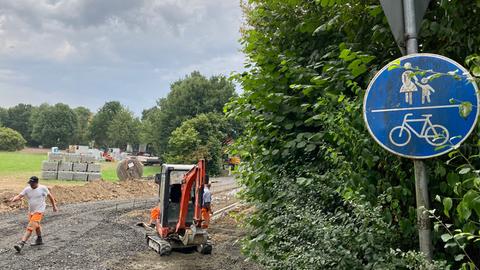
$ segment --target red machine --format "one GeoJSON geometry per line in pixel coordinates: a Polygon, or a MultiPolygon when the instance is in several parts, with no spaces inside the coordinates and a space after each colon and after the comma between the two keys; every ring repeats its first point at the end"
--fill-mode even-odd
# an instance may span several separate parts
{"type": "Polygon", "coordinates": [[[164,164],[162,167],[162,172],[156,176],[156,183],[159,184],[159,202],[160,214],[156,226],[156,233],[147,233],[147,244],[161,255],[169,255],[173,249],[196,247],[198,251],[204,254],[210,254],[212,250],[207,231],[201,228],[202,222],[201,209],[204,185],[208,182],[204,160],[200,160],[197,165],[178,165],[164,164]]]}

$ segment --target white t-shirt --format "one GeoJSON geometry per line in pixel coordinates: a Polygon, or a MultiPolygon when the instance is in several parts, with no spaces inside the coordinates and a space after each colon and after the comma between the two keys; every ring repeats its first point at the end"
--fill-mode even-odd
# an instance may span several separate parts
{"type": "Polygon", "coordinates": [[[26,187],[20,194],[26,197],[28,201],[29,205],[29,212],[32,213],[37,213],[35,212],[41,213],[45,212],[46,207],[46,203],[45,201],[48,194],[50,194],[48,189],[46,186],[42,185],[38,185],[38,187],[34,189],[33,189],[29,186],[26,187]]]}
{"type": "Polygon", "coordinates": [[[212,203],[211,202],[212,199],[210,190],[206,187],[204,189],[203,198],[203,202],[204,204],[208,203],[212,203]]]}

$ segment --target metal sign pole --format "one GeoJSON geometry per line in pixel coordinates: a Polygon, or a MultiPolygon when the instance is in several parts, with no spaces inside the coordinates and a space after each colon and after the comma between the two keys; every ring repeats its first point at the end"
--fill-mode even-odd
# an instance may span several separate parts
{"type": "MultiPolygon", "coordinates": [[[[432,260],[433,251],[431,235],[431,228],[429,216],[426,210],[429,209],[428,181],[426,164],[422,160],[414,159],[415,183],[417,210],[417,223],[419,234],[419,241],[420,251],[425,255],[428,260],[432,260]]],[[[405,35],[407,54],[413,54],[418,52],[417,29],[415,14],[415,0],[403,0],[405,31],[405,35]]]]}

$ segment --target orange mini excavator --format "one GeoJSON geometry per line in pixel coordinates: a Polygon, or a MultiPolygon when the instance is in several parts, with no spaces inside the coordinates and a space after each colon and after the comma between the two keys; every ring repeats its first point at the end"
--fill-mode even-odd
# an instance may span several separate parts
{"type": "Polygon", "coordinates": [[[159,202],[160,214],[156,224],[156,230],[151,232],[147,233],[147,242],[149,246],[161,255],[169,255],[173,249],[192,248],[196,248],[199,253],[206,254],[211,254],[212,248],[207,231],[201,228],[202,223],[201,210],[204,186],[208,181],[206,170],[205,160],[200,160],[197,165],[181,165],[163,164],[161,173],[156,175],[155,181],[159,186],[159,202]]]}

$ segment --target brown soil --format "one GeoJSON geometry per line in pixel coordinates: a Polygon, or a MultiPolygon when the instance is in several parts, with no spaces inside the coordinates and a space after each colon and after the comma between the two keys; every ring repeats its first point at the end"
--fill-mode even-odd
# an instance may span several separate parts
{"type": "MultiPolygon", "coordinates": [[[[57,186],[49,187],[52,194],[56,199],[59,204],[65,204],[83,202],[103,200],[139,198],[147,198],[152,197],[158,194],[158,187],[155,183],[148,181],[128,181],[117,183],[102,181],[93,181],[81,186],[57,186]]],[[[0,212],[3,212],[26,207],[26,203],[24,201],[12,204],[8,202],[8,199],[17,194],[10,191],[0,191],[0,212]]]]}
{"type": "MultiPolygon", "coordinates": [[[[211,223],[208,231],[214,244],[213,253],[210,255],[203,255],[196,252],[175,251],[169,256],[160,256],[151,249],[138,253],[134,256],[126,258],[122,262],[114,264],[111,268],[116,270],[123,269],[129,270],[150,269],[162,269],[181,270],[204,269],[213,270],[217,269],[250,270],[260,270],[262,268],[256,264],[247,260],[241,253],[241,239],[245,234],[241,227],[239,227],[234,216],[245,210],[235,210],[228,215],[211,223]]],[[[148,214],[147,211],[133,211],[120,218],[140,220],[147,218],[148,214]]]]}
{"type": "Polygon", "coordinates": [[[38,154],[47,154],[52,149],[48,148],[25,148],[19,151],[19,152],[23,153],[38,154]]]}

